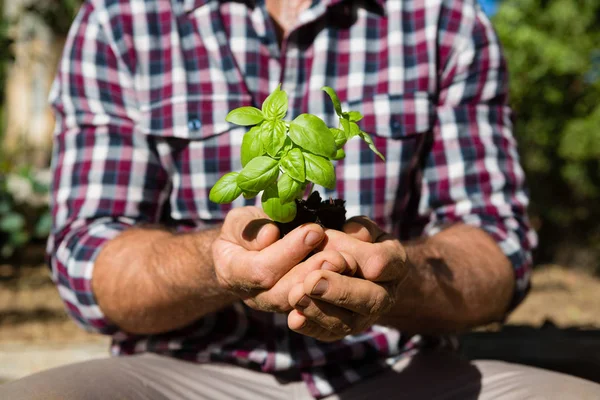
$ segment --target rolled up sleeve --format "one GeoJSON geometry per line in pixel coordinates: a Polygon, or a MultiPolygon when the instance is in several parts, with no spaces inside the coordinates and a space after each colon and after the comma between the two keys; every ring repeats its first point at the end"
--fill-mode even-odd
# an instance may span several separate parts
{"type": "Polygon", "coordinates": [[[51,206],[53,225],[47,248],[53,278],[71,316],[83,327],[92,331],[109,334],[118,330],[105,316],[96,301],[91,285],[95,261],[104,245],[125,230],[140,223],[153,223],[158,221],[167,186],[166,174],[161,166],[159,157],[151,138],[135,131],[137,107],[132,76],[116,45],[100,22],[99,13],[86,1],[71,30],[51,95],[51,100],[57,120],[53,147],[51,206]]]}
{"type": "Polygon", "coordinates": [[[536,235],[529,225],[527,216],[528,196],[526,192],[524,173],[520,164],[516,143],[512,133],[512,115],[507,103],[507,71],[500,45],[489,21],[472,0],[462,2],[446,2],[441,15],[442,27],[439,42],[440,66],[440,94],[438,100],[432,146],[425,163],[420,210],[420,214],[430,219],[424,232],[431,236],[449,225],[460,222],[481,228],[491,236],[511,262],[515,273],[516,289],[512,305],[516,306],[528,292],[532,262],[531,252],[536,244],[536,235]]]}

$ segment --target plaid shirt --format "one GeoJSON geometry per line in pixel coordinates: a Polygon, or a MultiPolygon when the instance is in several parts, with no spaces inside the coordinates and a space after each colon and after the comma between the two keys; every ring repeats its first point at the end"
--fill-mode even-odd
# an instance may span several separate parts
{"type": "MultiPolygon", "coordinates": [[[[333,108],[320,88],[325,85],[335,88],[346,107],[362,112],[361,129],[375,135],[375,143],[388,160],[382,163],[357,137],[347,143],[345,159],[337,163],[338,186],[332,191],[319,188],[323,195],[346,199],[348,216],[367,215],[402,240],[434,234],[450,224],[460,222],[479,227],[491,235],[513,264],[516,280],[515,304],[526,294],[535,236],[527,224],[523,171],[519,164],[507,101],[505,64],[493,28],[473,0],[413,0],[317,1],[300,16],[297,26],[280,47],[263,1],[169,0],[88,0],[82,7],[69,36],[51,98],[58,117],[53,159],[53,228],[48,248],[54,279],[71,315],[85,328],[113,335],[113,354],[128,354],[149,351],[201,362],[214,361],[231,362],[269,372],[290,371],[302,377],[315,397],[327,396],[379,370],[393,359],[424,346],[425,339],[380,326],[335,343],[322,343],[289,331],[285,315],[257,312],[240,303],[210,315],[181,330],[153,336],[133,336],[120,331],[107,320],[95,301],[90,282],[96,257],[105,243],[136,224],[163,223],[184,231],[204,229],[222,221],[231,206],[210,203],[207,192],[224,173],[241,169],[239,152],[244,130],[224,121],[228,110],[245,105],[258,106],[280,82],[289,96],[289,119],[306,112],[316,114],[333,127],[336,121],[333,108]]],[[[232,206],[251,205],[256,201],[239,198],[232,206]]]]}

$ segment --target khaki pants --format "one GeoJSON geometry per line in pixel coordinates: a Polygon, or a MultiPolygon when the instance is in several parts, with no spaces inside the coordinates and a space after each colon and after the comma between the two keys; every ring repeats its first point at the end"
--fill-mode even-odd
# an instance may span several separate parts
{"type": "MultiPolygon", "coordinates": [[[[0,386],[0,399],[15,400],[109,400],[218,399],[313,399],[302,382],[280,380],[271,375],[223,364],[196,364],[156,355],[141,355],[92,361],[62,367],[43,372],[0,386]]],[[[326,398],[347,400],[366,399],[384,400],[389,399],[555,399],[559,400],[580,399],[600,399],[600,385],[575,377],[534,368],[495,361],[482,361],[468,362],[451,353],[434,352],[421,354],[397,363],[391,370],[361,382],[336,395],[326,398]]]]}

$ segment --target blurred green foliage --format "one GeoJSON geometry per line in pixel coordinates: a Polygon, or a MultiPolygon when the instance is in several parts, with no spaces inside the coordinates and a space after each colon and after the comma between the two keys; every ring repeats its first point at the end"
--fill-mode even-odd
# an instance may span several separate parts
{"type": "Polygon", "coordinates": [[[503,0],[493,22],[504,46],[511,78],[511,103],[516,112],[516,134],[532,197],[531,213],[535,224],[539,226],[540,242],[538,261],[550,261],[556,255],[559,245],[600,250],[600,0],[503,0]]]}
{"type": "Polygon", "coordinates": [[[83,0],[38,0],[30,3],[25,9],[26,12],[32,13],[38,15],[48,26],[55,34],[63,36],[67,34],[71,24],[79,8],[83,2],[83,0]]]}
{"type": "Polygon", "coordinates": [[[48,207],[50,170],[36,170],[26,167],[21,167],[18,171],[7,173],[0,173],[0,260],[10,258],[17,250],[33,240],[43,240],[49,235],[51,224],[51,217],[48,207]]]}
{"type": "MultiPolygon", "coordinates": [[[[48,206],[50,175],[49,169],[34,169],[28,166],[18,166],[13,164],[8,154],[2,154],[2,146],[0,146],[0,260],[10,259],[17,251],[33,241],[44,241],[50,232],[51,222],[51,217],[48,206]]],[[[71,23],[77,11],[83,0],[37,0],[30,3],[21,12],[38,16],[57,36],[63,36],[67,34],[71,23]]],[[[0,140],[2,139],[4,128],[3,110],[6,74],[13,59],[13,41],[11,28],[19,23],[19,17],[9,21],[3,17],[2,6],[4,2],[0,1],[0,140]]]]}

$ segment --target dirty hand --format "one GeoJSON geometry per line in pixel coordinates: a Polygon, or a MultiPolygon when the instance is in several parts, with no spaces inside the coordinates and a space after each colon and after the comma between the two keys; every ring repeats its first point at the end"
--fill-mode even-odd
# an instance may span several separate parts
{"type": "Polygon", "coordinates": [[[364,217],[357,217],[348,221],[342,231],[327,230],[322,252],[306,260],[306,264],[326,262],[336,264],[337,270],[355,271],[354,275],[337,273],[327,269],[315,268],[309,272],[304,281],[293,286],[289,294],[289,303],[295,307],[288,315],[288,327],[299,333],[324,341],[333,341],[341,339],[348,335],[360,333],[376,323],[378,319],[393,307],[396,301],[398,288],[410,273],[405,250],[398,240],[383,231],[372,221],[364,217]]]}
{"type": "Polygon", "coordinates": [[[273,312],[289,312],[292,308],[288,300],[289,291],[293,285],[303,282],[309,273],[321,267],[317,257],[312,263],[301,263],[324,239],[324,230],[318,224],[306,224],[297,228],[281,239],[278,228],[261,209],[254,207],[243,207],[234,209],[228,213],[219,236],[212,245],[212,253],[216,279],[222,287],[241,298],[247,305],[257,310],[273,312]]]}

